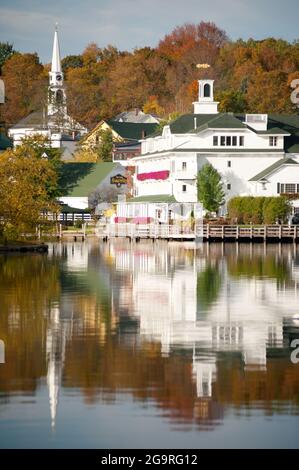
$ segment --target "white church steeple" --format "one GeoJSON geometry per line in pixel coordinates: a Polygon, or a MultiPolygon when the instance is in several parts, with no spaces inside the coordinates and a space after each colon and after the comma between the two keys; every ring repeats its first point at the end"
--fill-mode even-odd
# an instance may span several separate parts
{"type": "Polygon", "coordinates": [[[49,86],[48,109],[48,115],[51,116],[59,111],[65,113],[67,112],[66,107],[66,98],[64,89],[63,84],[63,74],[61,65],[60,50],[58,34],[58,28],[56,22],[54,37],[52,57],[51,70],[49,73],[49,86]]]}

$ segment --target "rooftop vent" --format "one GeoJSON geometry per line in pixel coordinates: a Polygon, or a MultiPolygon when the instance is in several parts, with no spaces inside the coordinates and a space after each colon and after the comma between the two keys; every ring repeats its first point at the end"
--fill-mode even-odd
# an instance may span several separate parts
{"type": "Polygon", "coordinates": [[[246,114],[245,123],[249,126],[257,130],[267,130],[268,119],[268,115],[266,114],[246,114]]]}

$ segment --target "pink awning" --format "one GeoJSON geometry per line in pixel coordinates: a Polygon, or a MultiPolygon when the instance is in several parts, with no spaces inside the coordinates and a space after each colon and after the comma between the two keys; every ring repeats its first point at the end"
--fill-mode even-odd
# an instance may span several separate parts
{"type": "Polygon", "coordinates": [[[162,171],[143,173],[141,173],[137,175],[137,179],[140,181],[149,180],[147,179],[162,180],[166,180],[169,176],[169,170],[162,170],[162,171]]]}

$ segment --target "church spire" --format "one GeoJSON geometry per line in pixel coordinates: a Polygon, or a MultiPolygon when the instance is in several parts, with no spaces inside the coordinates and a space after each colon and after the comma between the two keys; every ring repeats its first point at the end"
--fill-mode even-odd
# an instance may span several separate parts
{"type": "Polygon", "coordinates": [[[61,65],[60,50],[59,44],[57,23],[56,23],[54,35],[53,49],[52,56],[51,70],[49,73],[49,88],[48,111],[48,115],[53,115],[58,111],[66,113],[66,98],[64,89],[63,84],[63,74],[61,65]]]}
{"type": "Polygon", "coordinates": [[[57,73],[61,73],[62,71],[61,66],[60,51],[58,33],[58,24],[57,22],[55,26],[54,39],[53,46],[52,59],[51,72],[57,73]]]}

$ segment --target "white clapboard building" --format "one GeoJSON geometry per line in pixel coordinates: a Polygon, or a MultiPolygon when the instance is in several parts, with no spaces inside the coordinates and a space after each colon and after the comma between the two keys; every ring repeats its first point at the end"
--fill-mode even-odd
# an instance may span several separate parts
{"type": "MultiPolygon", "coordinates": [[[[163,128],[162,133],[150,136],[142,141],[141,155],[133,158],[136,170],[134,175],[133,198],[128,202],[119,203],[117,210],[118,221],[166,222],[170,219],[182,220],[187,219],[197,211],[197,175],[204,164],[211,163],[221,174],[226,196],[226,202],[235,195],[256,195],[271,196],[286,193],[299,194],[299,115],[277,115],[257,114],[235,115],[231,113],[218,113],[218,106],[213,97],[213,80],[199,80],[199,100],[193,103],[194,113],[183,115],[163,128]]],[[[299,199],[292,201],[295,211],[299,211],[299,199]]],[[[220,209],[226,213],[226,204],[220,209]]]]}

